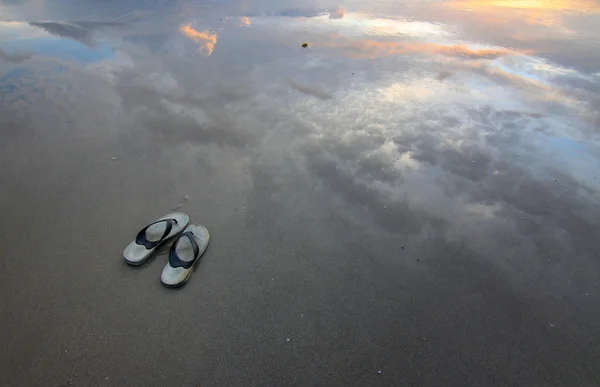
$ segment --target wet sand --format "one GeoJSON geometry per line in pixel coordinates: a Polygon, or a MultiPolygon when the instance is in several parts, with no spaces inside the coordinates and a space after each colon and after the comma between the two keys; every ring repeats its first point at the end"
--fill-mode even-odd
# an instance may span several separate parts
{"type": "MultiPolygon", "coordinates": [[[[540,99],[539,84],[499,77],[496,63],[548,76],[541,57],[503,49],[462,49],[442,50],[430,41],[426,53],[385,51],[371,41],[389,36],[366,36],[363,43],[330,37],[328,19],[315,11],[299,17],[285,12],[225,20],[218,13],[193,21],[194,12],[182,6],[169,14],[158,13],[130,23],[78,23],[38,23],[0,23],[0,31],[52,40],[57,57],[44,57],[32,42],[32,57],[0,57],[0,239],[2,243],[0,266],[0,379],[5,386],[554,386],[594,387],[600,385],[600,273],[598,263],[600,189],[595,177],[599,150],[594,132],[595,84],[584,65],[544,62],[559,78],[549,78],[544,90],[560,90],[563,100],[540,99]],[[187,284],[177,291],[163,287],[159,278],[166,259],[166,247],[142,267],[128,267],[120,254],[142,226],[177,208],[211,231],[211,243],[187,284]],[[300,33],[312,42],[309,50],[285,40],[300,33]],[[588,100],[571,102],[575,92],[588,100]]],[[[443,36],[445,29],[416,11],[428,26],[420,39],[443,36]]],[[[342,36],[359,37],[355,24],[336,21],[342,36]]],[[[336,18],[380,20],[351,10],[336,18]]],[[[475,8],[463,17],[481,16],[475,8]]],[[[473,32],[471,39],[487,39],[473,32]]]]}
{"type": "MultiPolygon", "coordinates": [[[[13,136],[1,153],[1,180],[10,182],[3,191],[2,241],[2,366],[4,384],[12,386],[51,385],[191,385],[457,385],[568,385],[591,386],[597,376],[595,344],[600,316],[593,296],[563,292],[542,275],[562,263],[546,261],[552,251],[532,252],[527,269],[541,273],[536,283],[515,288],[507,278],[519,275],[518,270],[501,272],[462,243],[427,237],[417,242],[401,238],[389,238],[385,243],[321,207],[319,194],[290,188],[295,176],[282,176],[257,170],[251,185],[244,175],[221,175],[205,167],[182,168],[173,163],[159,138],[147,137],[143,150],[130,141],[108,136],[79,140],[69,137],[29,139],[13,136]],[[168,211],[179,202],[194,221],[203,223],[211,230],[212,242],[188,284],[178,291],[162,287],[158,277],[166,260],[165,249],[142,268],[127,267],[120,254],[140,226],[168,211]],[[285,207],[281,197],[299,200],[298,206],[285,207]],[[558,293],[525,293],[532,289],[557,289],[558,293]],[[287,179],[280,186],[272,179],[287,179]]],[[[578,286],[598,286],[581,280],[589,276],[581,266],[578,286]]],[[[502,253],[511,253],[510,242],[502,253]]]]}

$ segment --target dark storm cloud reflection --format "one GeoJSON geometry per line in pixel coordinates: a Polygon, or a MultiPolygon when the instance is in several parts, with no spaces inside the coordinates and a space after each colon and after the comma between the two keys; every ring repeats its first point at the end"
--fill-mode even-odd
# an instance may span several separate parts
{"type": "Polygon", "coordinates": [[[40,28],[53,35],[71,39],[78,41],[88,46],[93,47],[95,44],[93,37],[94,32],[101,29],[108,29],[122,25],[121,23],[111,22],[76,22],[70,23],[48,22],[29,22],[31,26],[40,28]]]}
{"type": "Polygon", "coordinates": [[[93,45],[92,35],[92,31],[88,28],[75,24],[69,24],[49,22],[40,23],[38,22],[31,22],[30,25],[36,27],[42,28],[49,33],[56,36],[69,38],[80,42],[85,44],[89,46],[93,45]]]}

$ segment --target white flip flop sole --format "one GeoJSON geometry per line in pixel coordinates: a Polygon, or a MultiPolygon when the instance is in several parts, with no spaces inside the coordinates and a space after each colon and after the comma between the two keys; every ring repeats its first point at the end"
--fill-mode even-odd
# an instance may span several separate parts
{"type": "Polygon", "coordinates": [[[178,212],[166,215],[145,227],[138,233],[135,240],[128,245],[123,252],[123,256],[126,262],[131,265],[140,265],[147,261],[155,250],[166,241],[180,233],[189,224],[189,218],[187,214],[178,212]]]}
{"type": "Polygon", "coordinates": [[[206,227],[199,225],[189,225],[178,238],[174,241],[169,253],[169,261],[164,268],[161,274],[161,280],[162,284],[168,287],[177,287],[181,286],[187,282],[191,275],[194,267],[200,259],[209,244],[210,235],[206,227]]]}

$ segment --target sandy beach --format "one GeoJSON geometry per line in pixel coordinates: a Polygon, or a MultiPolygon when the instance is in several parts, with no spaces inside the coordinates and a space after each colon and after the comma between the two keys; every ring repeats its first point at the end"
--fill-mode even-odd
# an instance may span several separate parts
{"type": "Polygon", "coordinates": [[[555,46],[535,33],[539,19],[519,17],[520,8],[460,5],[460,12],[446,3],[312,4],[300,2],[214,5],[182,1],[171,4],[128,1],[121,5],[63,7],[52,2],[39,9],[28,4],[3,4],[0,26],[0,292],[0,381],[4,386],[560,386],[600,386],[600,279],[598,247],[600,221],[598,111],[597,42],[560,35],[568,28],[583,37],[598,33],[596,25],[578,24],[578,18],[599,18],[597,8],[532,10],[557,17],[550,29],[555,46]],[[163,287],[158,279],[167,259],[168,244],[141,267],[130,267],[122,258],[123,249],[143,226],[176,209],[211,230],[211,242],[187,285],[176,290],[163,287]],[[474,23],[474,19],[491,20],[500,12],[525,39],[509,39],[504,25],[474,23]],[[567,40],[591,53],[580,61],[567,40]]]}

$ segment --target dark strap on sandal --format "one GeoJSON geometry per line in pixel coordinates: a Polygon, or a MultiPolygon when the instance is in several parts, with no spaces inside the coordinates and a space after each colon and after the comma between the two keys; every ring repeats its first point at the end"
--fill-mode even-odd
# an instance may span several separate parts
{"type": "Polygon", "coordinates": [[[195,239],[192,231],[187,231],[178,236],[171,246],[169,253],[169,265],[175,268],[178,267],[182,267],[185,269],[189,269],[199,257],[200,249],[195,239]],[[190,261],[185,261],[181,260],[177,254],[176,249],[179,240],[184,237],[187,237],[190,241],[192,245],[194,254],[194,258],[190,261]]]}
{"type": "Polygon", "coordinates": [[[177,221],[174,219],[163,219],[152,223],[147,226],[140,231],[137,235],[135,240],[136,244],[145,246],[147,249],[151,249],[159,245],[170,233],[174,224],[177,224],[177,221]],[[146,232],[148,228],[152,226],[162,222],[166,222],[166,227],[164,233],[158,241],[149,241],[146,237],[146,232]]]}

